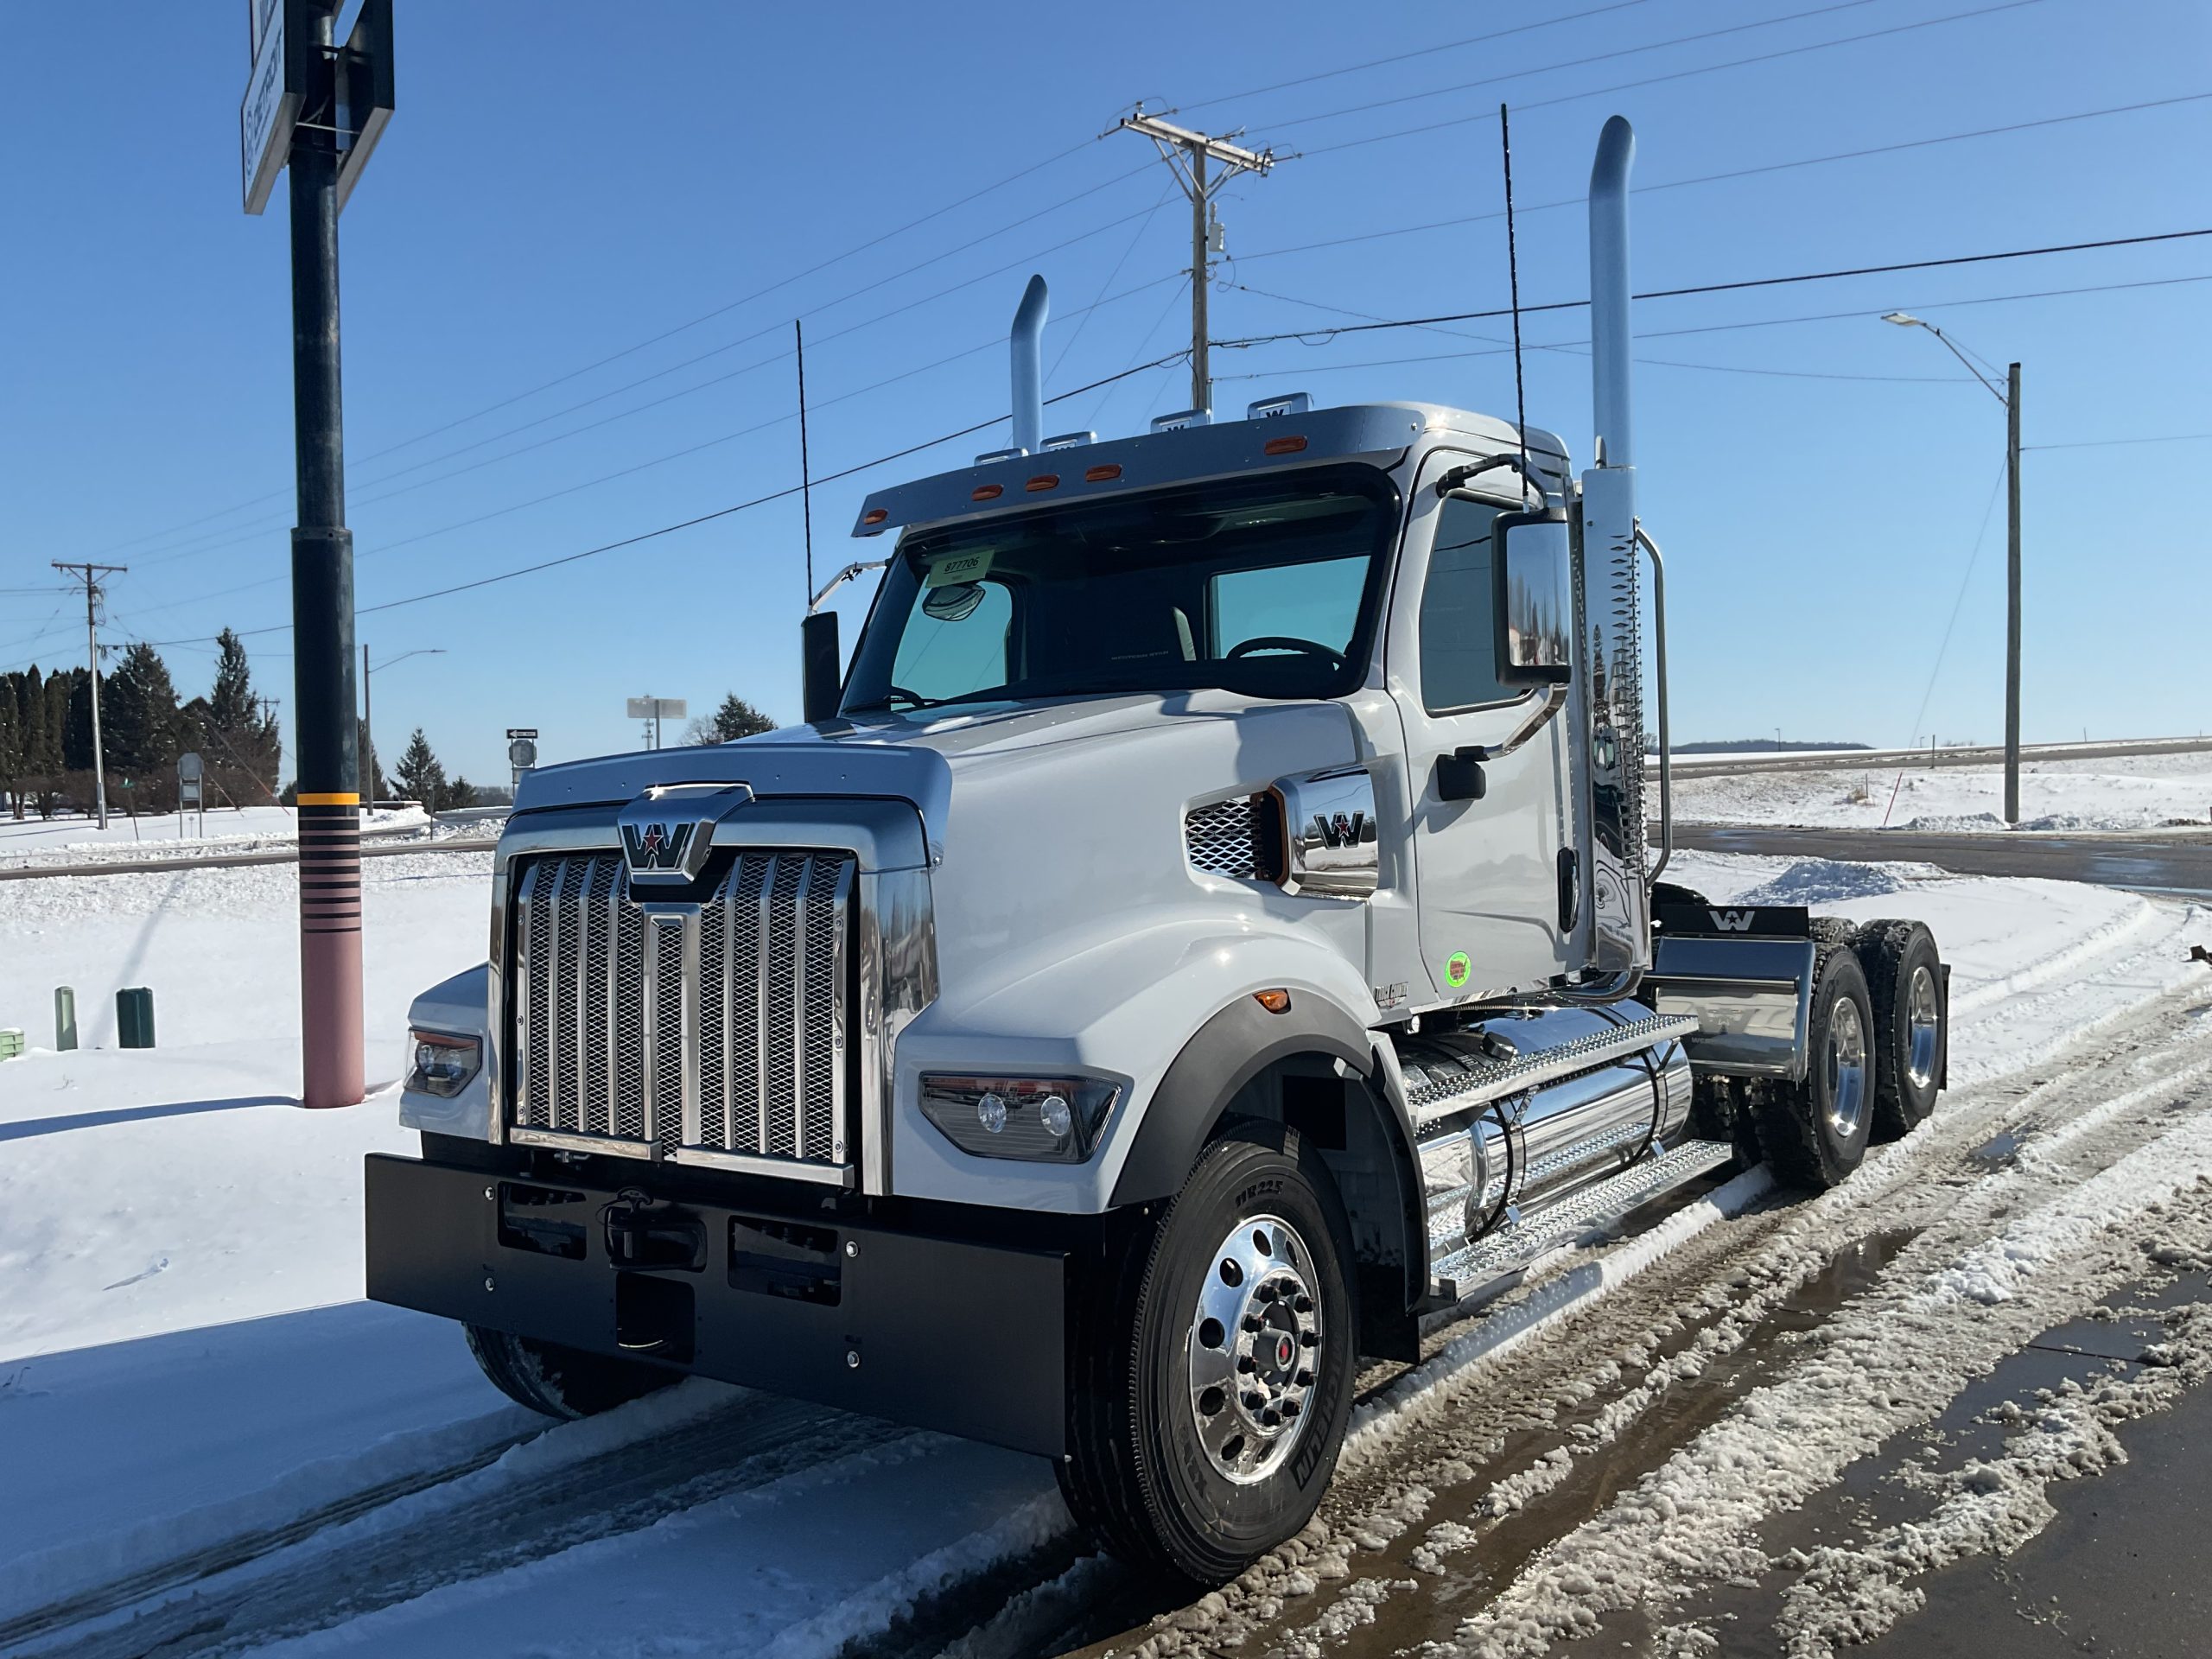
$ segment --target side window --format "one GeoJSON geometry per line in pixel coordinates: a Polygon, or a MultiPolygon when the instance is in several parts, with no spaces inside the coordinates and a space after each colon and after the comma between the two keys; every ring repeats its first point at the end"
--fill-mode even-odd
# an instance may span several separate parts
{"type": "MultiPolygon", "coordinates": [[[[955,602],[943,605],[944,617],[931,614],[929,602],[918,603],[908,617],[895,657],[891,682],[899,689],[931,701],[960,696],[979,690],[1003,685],[1009,678],[1008,638],[1013,601],[1007,586],[992,580],[971,584],[976,601],[971,609],[955,602]]],[[[953,594],[955,588],[933,589],[933,594],[953,594]]]]}
{"type": "Polygon", "coordinates": [[[1516,699],[1522,689],[1502,685],[1496,677],[1492,526],[1504,508],[1451,498],[1441,505],[1419,615],[1421,696],[1426,709],[1433,714],[1516,699]]]}

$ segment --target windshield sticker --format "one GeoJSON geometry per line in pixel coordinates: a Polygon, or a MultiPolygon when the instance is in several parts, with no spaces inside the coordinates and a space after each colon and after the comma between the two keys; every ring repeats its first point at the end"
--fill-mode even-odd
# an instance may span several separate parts
{"type": "Polygon", "coordinates": [[[1445,963],[1445,978],[1447,987],[1454,989],[1464,988],[1471,975],[1471,959],[1465,952],[1454,952],[1445,963]]]}
{"type": "Polygon", "coordinates": [[[934,588],[977,580],[988,574],[993,563],[994,552],[988,549],[949,556],[931,562],[925,580],[925,588],[934,588]]]}

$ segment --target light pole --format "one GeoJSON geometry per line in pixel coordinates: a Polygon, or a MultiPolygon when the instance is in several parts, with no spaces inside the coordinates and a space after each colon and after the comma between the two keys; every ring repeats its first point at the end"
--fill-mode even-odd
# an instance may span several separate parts
{"type": "Polygon", "coordinates": [[[1881,320],[1897,326],[1923,327],[1940,340],[2005,408],[2007,418],[2007,478],[2008,533],[2005,795],[2005,817],[2007,823],[2018,823],[2020,816],[2019,785],[2022,600],[2020,455],[2022,368],[2018,361],[2009,365],[2005,385],[2002,389],[1936,326],[1903,312],[1885,313],[1881,320]]]}
{"type": "MultiPolygon", "coordinates": [[[[363,693],[362,732],[366,774],[364,780],[372,796],[376,768],[373,746],[371,694],[372,672],[368,645],[365,642],[362,646],[362,684],[363,693]]],[[[445,654],[445,648],[416,648],[388,659],[380,666],[387,669],[412,657],[427,654],[445,654]]]]}

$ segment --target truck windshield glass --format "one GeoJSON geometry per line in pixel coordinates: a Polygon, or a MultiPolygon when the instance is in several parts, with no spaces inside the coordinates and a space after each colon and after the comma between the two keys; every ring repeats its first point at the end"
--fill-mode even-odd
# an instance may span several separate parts
{"type": "Polygon", "coordinates": [[[1314,469],[1248,483],[1219,484],[1108,499],[908,537],[892,563],[855,660],[843,708],[849,712],[1104,693],[1218,688],[1265,697],[1306,698],[1343,695],[1361,680],[1395,513],[1395,493],[1381,473],[1358,467],[1314,469]]]}

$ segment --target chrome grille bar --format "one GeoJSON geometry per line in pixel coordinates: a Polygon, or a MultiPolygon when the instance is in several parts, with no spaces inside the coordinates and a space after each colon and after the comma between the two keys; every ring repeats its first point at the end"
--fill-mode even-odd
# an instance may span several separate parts
{"type": "Polygon", "coordinates": [[[588,1147],[841,1181],[849,1174],[849,1024],[857,866],[850,853],[747,850],[731,859],[702,903],[632,899],[620,855],[612,849],[539,856],[523,865],[514,893],[513,1092],[505,1116],[514,1141],[588,1147]]]}

